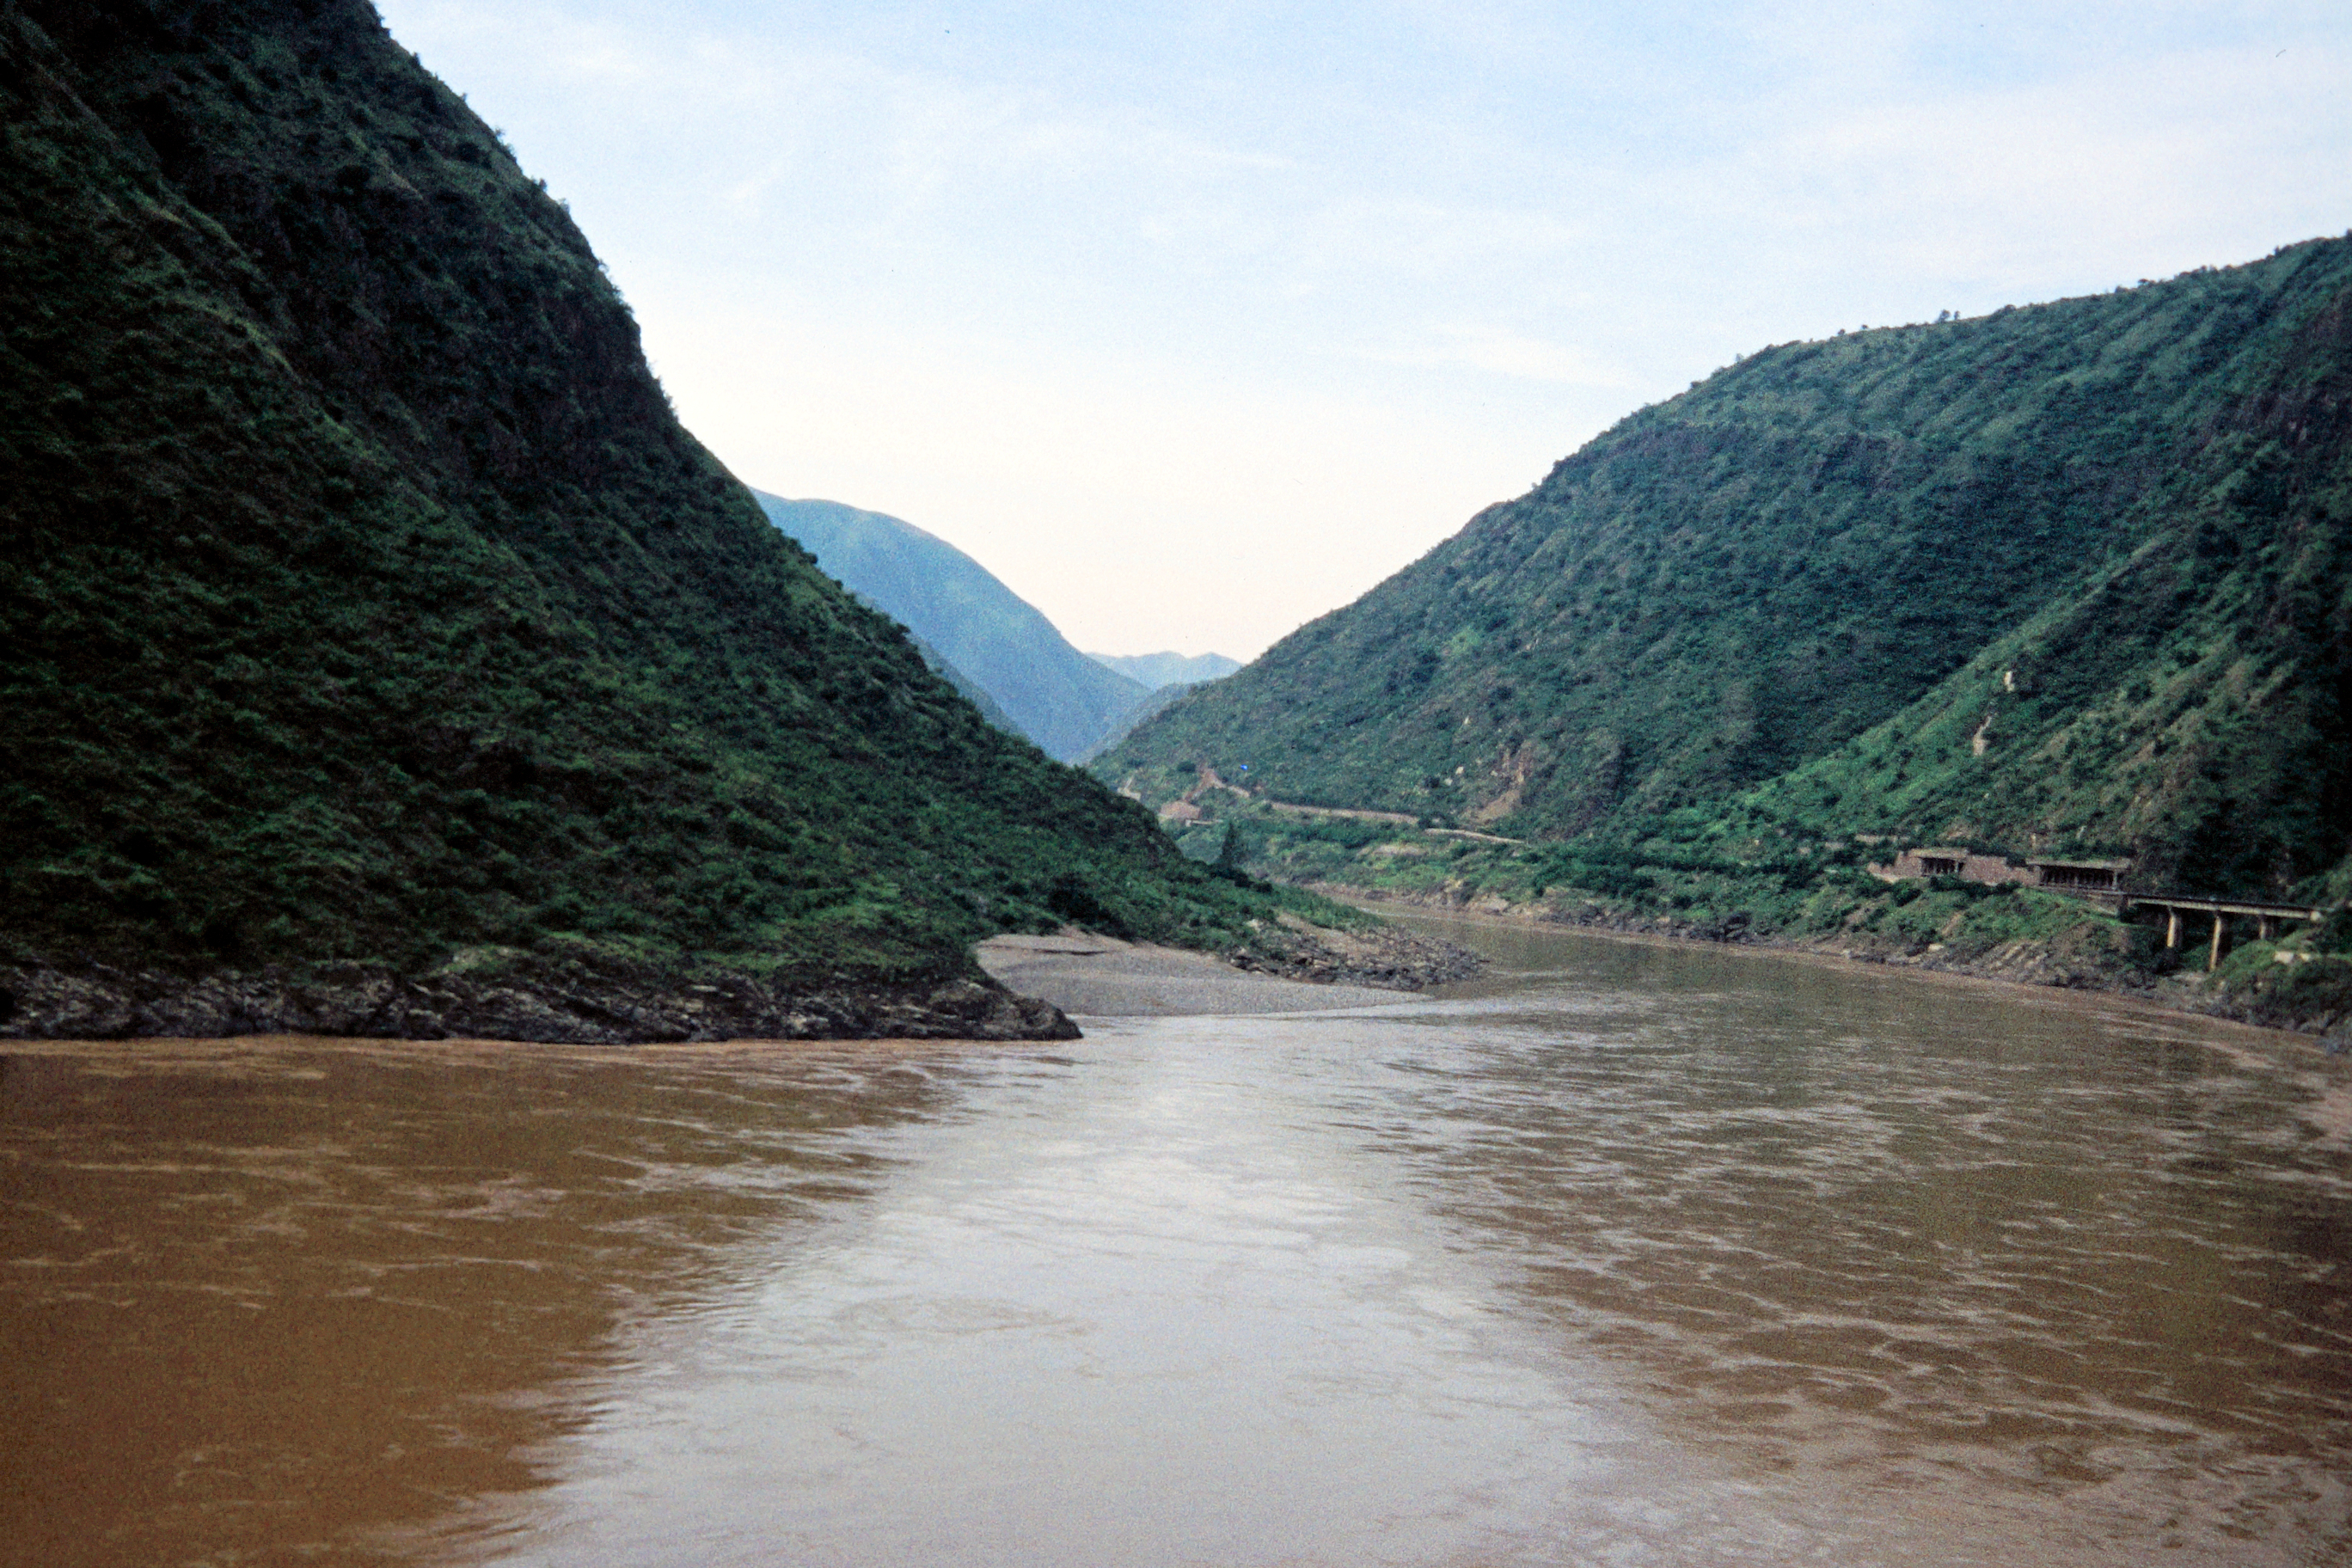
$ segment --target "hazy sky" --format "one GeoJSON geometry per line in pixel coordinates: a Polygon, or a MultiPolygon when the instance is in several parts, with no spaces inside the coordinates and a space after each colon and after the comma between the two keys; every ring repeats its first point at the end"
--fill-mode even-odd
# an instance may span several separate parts
{"type": "Polygon", "coordinates": [[[2112,288],[2352,226],[2352,5],[2310,4],[1761,5],[1234,4],[768,5],[680,0],[381,0],[393,33],[506,132],[526,168],[567,201],[638,314],[649,353],[688,425],[747,483],[892,512],[961,545],[1090,649],[1255,654],[1296,626],[1354,597],[1622,416],[1766,343],[2112,288]]]}

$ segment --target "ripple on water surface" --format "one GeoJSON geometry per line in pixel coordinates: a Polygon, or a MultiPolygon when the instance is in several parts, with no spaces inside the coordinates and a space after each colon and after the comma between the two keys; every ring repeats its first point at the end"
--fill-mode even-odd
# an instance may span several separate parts
{"type": "Polygon", "coordinates": [[[1070,1047],[590,1051],[285,1041],[26,1048],[1,1069],[0,1559],[67,1564],[268,1561],[603,1563],[2334,1563],[2352,1555],[2344,1074],[2304,1044],[2084,1003],[1716,953],[1463,927],[1507,972],[1452,997],[1353,1016],[1105,1022],[1070,1047]]]}

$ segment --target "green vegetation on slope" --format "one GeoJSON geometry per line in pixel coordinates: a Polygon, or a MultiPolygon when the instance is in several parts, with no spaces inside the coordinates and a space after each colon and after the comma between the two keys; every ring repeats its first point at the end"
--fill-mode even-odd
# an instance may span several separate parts
{"type": "Polygon", "coordinates": [[[1077,651],[1047,619],[964,552],[902,520],[825,500],[791,500],[754,491],[772,522],[813,552],[823,570],[922,637],[961,673],[987,691],[1029,738],[1061,760],[1075,761],[1099,744],[1148,694],[1147,687],[1077,651]]]}
{"type": "Polygon", "coordinates": [[[2352,910],[2340,906],[2318,925],[2291,924],[2263,938],[2254,920],[2234,919],[2225,963],[2208,973],[2208,925],[2194,925],[2184,951],[2165,950],[2160,911],[2134,912],[2016,882],[1992,885],[1946,876],[1887,882],[1866,869],[1887,847],[1842,840],[1732,837],[1723,819],[1697,810],[1666,813],[1638,843],[1498,841],[1491,836],[1301,814],[1215,791],[1202,797],[1215,816],[1181,831],[1183,853],[1202,860],[1222,857],[1289,883],[1343,887],[1408,903],[1512,913],[1550,923],[1733,942],[1759,938],[1855,958],[2059,985],[2138,991],[2189,1008],[2323,1034],[2352,1026],[2352,910]]]}
{"type": "Polygon", "coordinates": [[[1181,860],[1143,811],[982,721],[889,624],[832,584],[676,421],[644,362],[634,323],[564,209],[520,173],[498,137],[387,37],[365,0],[0,5],[0,507],[9,541],[0,572],[0,959],[31,965],[85,958],[200,971],[354,958],[414,969],[472,946],[586,955],[674,973],[719,964],[779,982],[960,973],[972,936],[1068,921],[1198,944],[1240,942],[1276,900],[1181,860]]]}
{"type": "Polygon", "coordinates": [[[1008,734],[1027,738],[1019,724],[999,706],[986,690],[958,668],[924,638],[909,631],[907,636],[928,667],[972,704],[988,722],[1008,734]]]}
{"type": "Polygon", "coordinates": [[[1246,669],[1180,702],[1104,753],[1095,771],[1158,802],[1188,788],[1203,763],[1284,801],[1397,810],[1528,838],[1585,842],[1637,856],[1678,813],[1726,847],[1873,834],[2131,853],[2145,881],[2339,897],[2352,889],[2352,612],[2346,558],[2352,510],[2352,241],[2290,246],[2263,262],[2085,299],[1769,349],[1625,421],[1354,605],[1304,627],[1246,669]]]}

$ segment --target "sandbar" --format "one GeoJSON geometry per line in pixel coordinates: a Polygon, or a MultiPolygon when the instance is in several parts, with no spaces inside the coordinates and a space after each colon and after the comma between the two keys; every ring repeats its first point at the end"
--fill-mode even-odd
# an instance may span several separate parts
{"type": "Polygon", "coordinates": [[[990,975],[1016,993],[1048,1001],[1073,1016],[1237,1016],[1338,1010],[1392,1005],[1410,998],[1411,993],[1351,984],[1305,982],[1248,973],[1205,953],[1077,933],[1046,936],[1008,935],[978,943],[978,962],[990,975]]]}

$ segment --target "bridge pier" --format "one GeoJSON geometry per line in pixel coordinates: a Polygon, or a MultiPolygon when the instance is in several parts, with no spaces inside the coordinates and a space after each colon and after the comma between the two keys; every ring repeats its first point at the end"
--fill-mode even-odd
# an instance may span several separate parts
{"type": "Polygon", "coordinates": [[[2209,973],[2219,969],[2230,948],[2229,921],[2234,915],[2254,919],[2261,940],[2271,941],[2290,921],[2317,922],[2329,917],[2325,906],[2281,904],[2257,900],[2124,891],[2116,896],[2117,916],[2127,918],[2134,909],[2156,908],[2165,911],[2164,951],[2177,953],[2184,945],[2184,921],[2189,912],[2211,913],[2213,923],[2207,965],[2209,973]]]}

